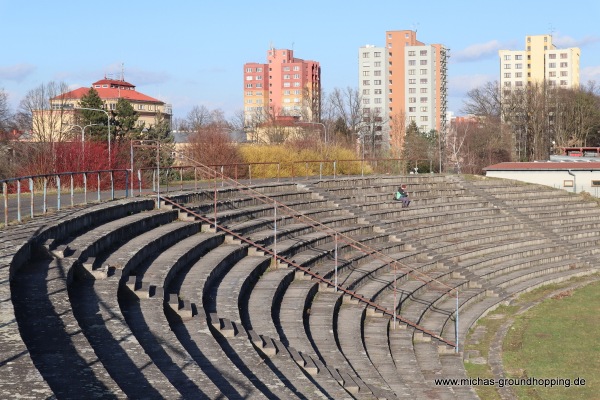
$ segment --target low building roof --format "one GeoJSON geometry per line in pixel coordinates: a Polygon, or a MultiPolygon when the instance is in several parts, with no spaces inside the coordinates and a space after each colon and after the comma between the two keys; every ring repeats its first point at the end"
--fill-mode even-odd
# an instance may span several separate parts
{"type": "Polygon", "coordinates": [[[543,171],[560,170],[564,171],[567,170],[600,170],[600,162],[596,161],[560,161],[558,162],[552,161],[546,162],[505,162],[492,165],[484,168],[483,171],[543,171]]]}

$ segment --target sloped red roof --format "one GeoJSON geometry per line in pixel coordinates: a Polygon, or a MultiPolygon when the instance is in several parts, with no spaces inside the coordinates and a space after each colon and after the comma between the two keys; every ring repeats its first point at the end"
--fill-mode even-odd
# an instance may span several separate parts
{"type": "MultiPolygon", "coordinates": [[[[95,88],[102,100],[107,100],[123,98],[130,101],[146,102],[150,102],[164,104],[164,102],[136,91],[134,90],[126,90],[115,88],[95,88]]],[[[79,99],[88,93],[90,88],[83,87],[62,94],[51,99],[51,100],[66,99],[79,99]]]]}
{"type": "Polygon", "coordinates": [[[540,171],[547,170],[600,170],[600,162],[588,162],[584,161],[576,162],[565,161],[567,162],[505,162],[492,165],[484,168],[484,171],[517,171],[521,170],[524,171],[531,170],[529,171],[538,170],[540,171]]]}
{"type": "Polygon", "coordinates": [[[92,86],[105,84],[108,85],[115,84],[113,85],[125,86],[135,88],[135,85],[132,84],[122,80],[109,79],[105,78],[106,79],[103,79],[93,83],[92,86]]]}

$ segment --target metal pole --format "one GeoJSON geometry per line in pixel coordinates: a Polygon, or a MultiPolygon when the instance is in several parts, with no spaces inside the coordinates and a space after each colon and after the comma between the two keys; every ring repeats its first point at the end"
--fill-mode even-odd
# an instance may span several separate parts
{"type": "Polygon", "coordinates": [[[198,189],[197,172],[197,167],[194,167],[194,185],[196,191],[198,189]]]}
{"type": "Polygon", "coordinates": [[[101,200],[101,185],[100,172],[98,172],[97,175],[97,201],[100,202],[101,200]]]}
{"type": "Polygon", "coordinates": [[[456,316],[455,327],[456,331],[455,336],[456,341],[455,352],[458,353],[459,351],[459,307],[458,290],[456,290],[456,316]]]}
{"type": "Polygon", "coordinates": [[[84,194],[84,204],[87,204],[87,173],[84,172],[83,174],[83,178],[84,194]]]}
{"type": "Polygon", "coordinates": [[[21,188],[21,184],[19,179],[17,179],[17,220],[19,223],[22,222],[21,213],[21,200],[20,196],[21,188]]]}
{"type": "Polygon", "coordinates": [[[131,193],[133,198],[134,188],[134,181],[133,177],[134,171],[134,155],[133,144],[133,140],[130,140],[130,156],[131,176],[131,193]]]}
{"type": "Polygon", "coordinates": [[[2,187],[3,187],[4,207],[4,215],[5,227],[8,226],[8,191],[7,182],[3,182],[2,187]]]}
{"type": "MultiPolygon", "coordinates": [[[[161,208],[160,191],[160,150],[159,146],[160,142],[156,141],[157,153],[157,208],[161,208]]],[[[168,182],[168,177],[167,179],[167,184],[168,182]]]]}
{"type": "Polygon", "coordinates": [[[394,329],[396,329],[397,321],[397,273],[396,266],[395,264],[393,265],[394,271],[394,304],[393,311],[394,309],[393,321],[394,329]]]}
{"type": "Polygon", "coordinates": [[[336,172],[337,174],[336,167],[336,161],[333,162],[333,167],[334,179],[336,179],[336,172]]]}
{"type": "Polygon", "coordinates": [[[214,223],[215,233],[217,230],[217,176],[215,171],[214,178],[214,223]]]}
{"type": "Polygon", "coordinates": [[[46,214],[47,210],[47,178],[45,175],[43,185],[43,213],[46,214]]]}
{"type": "Polygon", "coordinates": [[[31,194],[30,201],[30,217],[33,218],[34,216],[34,185],[33,178],[29,178],[29,182],[30,196],[31,194]]]}
{"type": "Polygon", "coordinates": [[[115,199],[114,184],[114,171],[111,170],[110,172],[110,176],[111,192],[111,200],[113,200],[115,199]]]}
{"type": "Polygon", "coordinates": [[[221,187],[224,187],[224,166],[221,166],[220,171],[221,169],[221,187]]]}
{"type": "Polygon", "coordinates": [[[137,172],[138,178],[139,190],[139,194],[141,197],[142,193],[142,184],[141,171],[139,168],[137,172]]]}
{"type": "Polygon", "coordinates": [[[278,161],[277,168],[277,182],[280,182],[280,164],[278,161]]]}
{"type": "Polygon", "coordinates": [[[274,258],[274,266],[277,267],[277,205],[275,199],[274,201],[274,244],[273,248],[274,258]]]}
{"type": "Polygon", "coordinates": [[[74,205],[74,188],[73,175],[71,172],[70,177],[70,197],[71,207],[75,206],[74,205]]]}
{"type": "Polygon", "coordinates": [[[57,194],[57,211],[60,211],[61,207],[61,188],[60,175],[58,175],[56,176],[57,194]]]}
{"type": "Polygon", "coordinates": [[[334,254],[334,276],[335,290],[337,293],[338,287],[338,238],[337,231],[334,236],[335,243],[334,254]]]}
{"type": "Polygon", "coordinates": [[[319,177],[319,179],[322,179],[322,172],[323,162],[320,162],[319,177]]]}

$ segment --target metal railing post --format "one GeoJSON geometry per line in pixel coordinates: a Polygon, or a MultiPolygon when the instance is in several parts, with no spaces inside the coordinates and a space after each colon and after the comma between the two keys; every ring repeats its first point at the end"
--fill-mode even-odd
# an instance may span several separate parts
{"type": "Polygon", "coordinates": [[[101,200],[101,181],[100,172],[98,172],[97,175],[97,201],[100,202],[101,200]]]}
{"type": "Polygon", "coordinates": [[[21,198],[20,194],[21,190],[21,184],[19,179],[17,179],[17,220],[19,223],[22,222],[21,213],[21,198]]]}
{"type": "Polygon", "coordinates": [[[47,212],[47,183],[48,179],[47,176],[44,176],[43,187],[43,213],[46,214],[47,212]]]}
{"type": "Polygon", "coordinates": [[[337,231],[334,236],[335,243],[334,254],[334,261],[335,259],[334,266],[334,276],[335,290],[337,293],[338,289],[338,238],[337,231]]]}
{"type": "Polygon", "coordinates": [[[114,180],[114,171],[111,170],[110,172],[110,176],[111,192],[111,200],[114,200],[115,198],[114,180]]]}
{"type": "Polygon", "coordinates": [[[84,204],[87,204],[87,173],[84,172],[83,174],[83,178],[84,194],[84,204]]]}
{"type": "Polygon", "coordinates": [[[7,182],[3,182],[2,185],[3,194],[4,200],[4,216],[5,226],[8,226],[8,187],[7,182]]]}
{"type": "Polygon", "coordinates": [[[73,177],[73,173],[71,173],[70,176],[70,199],[71,207],[75,206],[74,205],[74,186],[73,177]]]}
{"type": "Polygon", "coordinates": [[[333,161],[333,168],[334,180],[336,177],[337,172],[336,169],[336,165],[337,161],[333,161]]]}
{"type": "Polygon", "coordinates": [[[141,171],[139,168],[137,172],[138,177],[139,191],[139,196],[143,195],[142,194],[142,182],[141,171]]]}
{"type": "Polygon", "coordinates": [[[274,260],[274,265],[276,269],[277,267],[277,205],[275,200],[274,203],[274,244],[273,248],[274,260]]]}
{"type": "Polygon", "coordinates": [[[33,178],[29,178],[29,188],[31,197],[30,198],[30,217],[33,218],[34,218],[34,183],[33,178]]]}
{"type": "Polygon", "coordinates": [[[57,210],[60,211],[61,207],[61,184],[60,175],[56,175],[57,196],[57,210]]]}
{"type": "MultiPolygon", "coordinates": [[[[129,170],[126,170],[125,173],[125,198],[126,198],[130,197],[129,194],[129,174],[130,174],[129,170]]],[[[131,169],[131,183],[133,186],[133,172],[131,169]]],[[[132,194],[131,197],[134,197],[133,196],[133,190],[131,190],[132,194]]]]}
{"type": "Polygon", "coordinates": [[[455,329],[456,333],[455,334],[455,352],[458,353],[459,351],[459,297],[458,290],[456,290],[456,314],[455,329]]]}

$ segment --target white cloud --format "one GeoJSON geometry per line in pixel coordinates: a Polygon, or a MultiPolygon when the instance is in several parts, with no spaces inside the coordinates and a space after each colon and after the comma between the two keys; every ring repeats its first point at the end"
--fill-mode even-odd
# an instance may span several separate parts
{"type": "Polygon", "coordinates": [[[552,43],[558,48],[580,47],[585,47],[588,45],[600,42],[600,36],[587,36],[583,38],[578,40],[573,38],[569,36],[562,36],[559,34],[555,34],[552,38],[552,43]]]}
{"type": "Polygon", "coordinates": [[[454,76],[449,78],[448,83],[449,91],[452,96],[464,96],[468,91],[473,89],[485,85],[487,82],[499,80],[497,75],[476,74],[478,75],[466,75],[454,76]]]}
{"type": "Polygon", "coordinates": [[[471,45],[463,49],[456,52],[451,52],[451,62],[471,62],[494,57],[497,57],[499,51],[503,46],[498,40],[492,40],[485,43],[480,43],[471,45]]]}
{"type": "Polygon", "coordinates": [[[0,79],[8,80],[12,81],[21,82],[35,71],[36,67],[30,64],[20,63],[22,64],[18,64],[7,66],[0,66],[0,79]]]}
{"type": "Polygon", "coordinates": [[[580,79],[581,83],[584,84],[589,81],[595,81],[600,82],[600,66],[589,66],[591,67],[586,67],[581,69],[580,74],[581,74],[580,79]]]}

